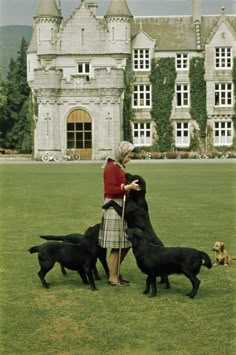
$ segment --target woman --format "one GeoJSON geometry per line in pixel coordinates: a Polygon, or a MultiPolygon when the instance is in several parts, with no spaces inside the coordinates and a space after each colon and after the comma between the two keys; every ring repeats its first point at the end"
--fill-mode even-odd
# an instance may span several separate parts
{"type": "MultiPolygon", "coordinates": [[[[128,285],[128,281],[124,279],[119,274],[119,263],[122,263],[131,246],[130,242],[124,237],[124,231],[126,225],[122,226],[121,218],[111,206],[109,209],[103,211],[102,220],[99,235],[99,245],[104,248],[110,248],[111,252],[109,258],[109,268],[110,274],[108,284],[114,286],[123,286],[128,285]],[[121,253],[119,257],[119,248],[121,248],[121,253]]],[[[124,194],[127,194],[129,190],[140,190],[140,186],[137,184],[137,180],[127,185],[125,174],[125,164],[128,163],[131,158],[131,154],[134,148],[132,144],[126,141],[122,141],[118,145],[115,152],[114,157],[109,157],[105,165],[103,177],[104,183],[104,195],[105,203],[112,199],[122,206],[123,198],[124,194]]]]}

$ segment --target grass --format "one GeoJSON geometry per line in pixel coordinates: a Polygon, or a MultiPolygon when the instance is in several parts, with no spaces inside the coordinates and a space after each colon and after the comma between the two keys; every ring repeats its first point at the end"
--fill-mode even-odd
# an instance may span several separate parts
{"type": "MultiPolygon", "coordinates": [[[[169,354],[232,354],[235,349],[235,277],[236,261],[227,267],[216,266],[209,270],[203,267],[200,274],[201,286],[196,298],[192,300],[185,296],[191,287],[189,281],[182,276],[170,276],[171,290],[165,290],[161,287],[157,297],[151,299],[142,294],[146,277],[137,268],[132,252],[129,253],[121,270],[131,281],[131,286],[126,288],[112,288],[108,286],[100,263],[98,267],[103,279],[97,282],[98,292],[93,292],[83,285],[76,272],[70,271],[66,277],[62,276],[58,265],[48,274],[47,279],[51,284],[49,291],[42,288],[37,275],[39,268],[36,255],[30,255],[27,251],[29,247],[43,242],[37,237],[41,234],[65,234],[76,231],[82,232],[89,226],[98,222],[101,217],[101,207],[103,200],[101,164],[43,164],[0,164],[1,234],[0,242],[1,254],[0,265],[1,297],[0,312],[1,338],[0,353],[5,354],[56,354],[65,355],[130,354],[134,355],[169,354]]],[[[128,167],[128,172],[141,174],[146,180],[148,187],[147,198],[153,225],[160,237],[167,246],[190,246],[204,250],[213,258],[212,246],[216,240],[223,241],[231,255],[236,256],[235,229],[236,190],[235,183],[236,169],[233,163],[213,164],[206,163],[150,164],[139,164],[133,161],[128,167]]]]}

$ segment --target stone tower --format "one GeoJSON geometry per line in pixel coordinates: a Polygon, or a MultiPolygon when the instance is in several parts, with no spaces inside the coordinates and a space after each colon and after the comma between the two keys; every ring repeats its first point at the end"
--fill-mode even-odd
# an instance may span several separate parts
{"type": "Polygon", "coordinates": [[[110,51],[114,53],[124,53],[131,54],[131,36],[130,21],[133,17],[128,7],[126,0],[111,0],[107,11],[105,15],[105,18],[108,24],[109,34],[109,39],[110,51]]]}
{"type": "Polygon", "coordinates": [[[49,54],[56,54],[56,40],[62,18],[61,14],[56,4],[55,0],[40,0],[39,6],[37,10],[36,14],[34,18],[37,41],[37,51],[38,55],[49,54]]]}

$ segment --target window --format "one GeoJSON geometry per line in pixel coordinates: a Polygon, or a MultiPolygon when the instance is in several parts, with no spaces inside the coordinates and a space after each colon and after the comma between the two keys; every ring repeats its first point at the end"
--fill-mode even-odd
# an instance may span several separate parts
{"type": "Polygon", "coordinates": [[[177,107],[188,107],[189,105],[189,85],[187,84],[177,84],[176,87],[176,103],[177,107]]]}
{"type": "Polygon", "coordinates": [[[150,85],[142,84],[140,85],[136,85],[134,86],[133,97],[133,107],[135,108],[139,108],[150,107],[151,105],[151,90],[150,85]]]}
{"type": "Polygon", "coordinates": [[[215,68],[218,69],[231,69],[232,67],[232,48],[230,47],[218,47],[220,48],[215,48],[215,68]]]}
{"type": "Polygon", "coordinates": [[[54,30],[55,29],[51,28],[51,42],[55,41],[54,40],[54,30]]]}
{"type": "Polygon", "coordinates": [[[232,106],[232,84],[230,83],[216,83],[215,86],[215,106],[232,106]]]}
{"type": "Polygon", "coordinates": [[[78,73],[82,75],[89,75],[90,73],[90,63],[88,62],[86,63],[78,63],[78,73]]]}
{"type": "Polygon", "coordinates": [[[149,71],[150,69],[150,50],[148,49],[135,49],[133,52],[133,70],[138,71],[149,71]]]}
{"type": "Polygon", "coordinates": [[[176,125],[176,137],[175,142],[176,140],[176,146],[189,146],[190,142],[189,125],[189,123],[187,122],[177,122],[176,125]]]}
{"type": "Polygon", "coordinates": [[[116,28],[112,27],[112,42],[116,41],[115,40],[115,29],[116,28]]]}
{"type": "Polygon", "coordinates": [[[67,125],[67,149],[76,149],[91,148],[92,146],[92,127],[91,122],[68,122],[67,125]]]}
{"type": "Polygon", "coordinates": [[[214,145],[222,146],[223,145],[231,145],[233,141],[233,126],[232,122],[228,121],[224,121],[222,122],[215,122],[214,127],[214,145]]]}
{"type": "Polygon", "coordinates": [[[133,126],[133,141],[136,146],[146,145],[150,145],[152,144],[151,137],[151,123],[134,123],[133,126]]]}
{"type": "Polygon", "coordinates": [[[83,27],[81,30],[81,45],[84,45],[84,36],[85,30],[83,27]]]}
{"type": "Polygon", "coordinates": [[[179,53],[181,54],[176,54],[176,70],[188,70],[189,68],[189,58],[187,53],[179,53]]]}

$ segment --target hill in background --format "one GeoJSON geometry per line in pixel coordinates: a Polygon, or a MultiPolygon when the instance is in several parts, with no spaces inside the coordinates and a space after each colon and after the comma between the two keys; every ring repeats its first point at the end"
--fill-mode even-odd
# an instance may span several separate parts
{"type": "Polygon", "coordinates": [[[1,68],[3,78],[6,78],[10,61],[11,58],[16,59],[17,55],[18,50],[19,52],[21,42],[23,37],[27,42],[28,44],[30,40],[32,33],[32,27],[30,26],[22,26],[16,25],[14,26],[0,26],[0,70],[1,68]]]}

